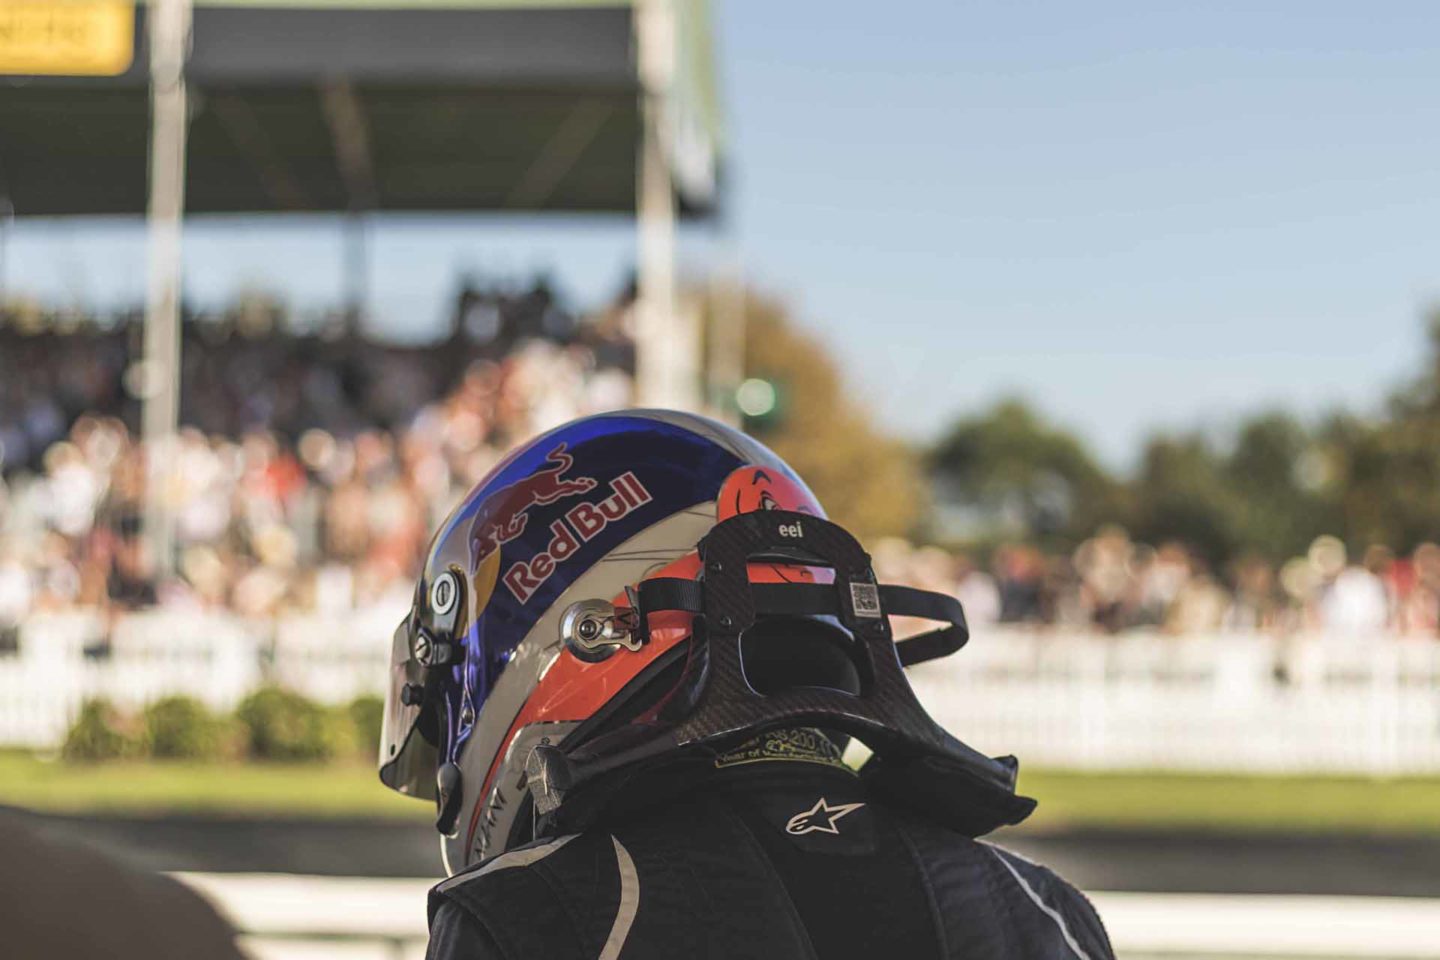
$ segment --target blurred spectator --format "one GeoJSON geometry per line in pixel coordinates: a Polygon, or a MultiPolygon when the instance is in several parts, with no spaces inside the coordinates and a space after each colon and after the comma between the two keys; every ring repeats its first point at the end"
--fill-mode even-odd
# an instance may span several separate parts
{"type": "Polygon", "coordinates": [[[998,622],[1001,615],[1001,598],[999,589],[993,577],[976,567],[969,557],[962,554],[955,558],[954,569],[955,581],[954,594],[960,601],[965,611],[968,623],[977,627],[998,622]]]}
{"type": "Polygon", "coordinates": [[[7,541],[0,540],[0,655],[14,652],[18,647],[18,627],[30,613],[33,591],[31,574],[23,562],[16,547],[7,541]]]}
{"type": "Polygon", "coordinates": [[[248,616],[269,617],[294,608],[336,608],[411,588],[410,578],[429,534],[459,494],[482,476],[512,443],[573,417],[630,403],[633,375],[614,360],[633,362],[633,350],[624,348],[624,325],[612,319],[595,332],[565,310],[545,281],[519,291],[465,289],[462,316],[447,342],[423,348],[389,345],[343,336],[289,334],[281,309],[263,297],[249,296],[224,316],[187,318],[183,337],[182,426],[162,493],[176,514],[177,580],[160,584],[140,530],[149,453],[134,436],[139,407],[129,394],[143,380],[134,364],[139,328],[134,315],[61,327],[37,313],[0,315],[0,544],[0,639],[32,610],[85,605],[121,609],[171,603],[230,608],[248,616]]]}
{"type": "Polygon", "coordinates": [[[1230,599],[1224,590],[1213,578],[1204,560],[1191,554],[1189,574],[1180,585],[1164,622],[1166,632],[1178,634],[1215,632],[1219,629],[1227,609],[1230,605],[1230,599]]]}
{"type": "Polygon", "coordinates": [[[1410,590],[1402,597],[1397,619],[1397,626],[1402,633],[1435,636],[1440,629],[1440,546],[1426,542],[1416,548],[1411,559],[1412,580],[1410,590]]]}
{"type": "Polygon", "coordinates": [[[1037,549],[1023,545],[1009,544],[996,551],[994,562],[995,579],[998,586],[1000,601],[1000,623],[1032,622],[1042,620],[1042,593],[1044,588],[1045,570],[1044,556],[1037,549]]]}
{"type": "Polygon", "coordinates": [[[1234,593],[1224,617],[1224,629],[1231,631],[1250,631],[1269,628],[1275,621],[1275,577],[1271,565],[1261,557],[1251,555],[1240,558],[1232,564],[1232,581],[1234,585],[1234,593]]]}
{"type": "Polygon", "coordinates": [[[1126,601],[1132,596],[1133,559],[1134,549],[1125,531],[1117,526],[1107,526],[1081,545],[1075,552],[1073,563],[1081,584],[1081,601],[1090,621],[1104,631],[1114,633],[1127,625],[1126,601]]]}
{"type": "Polygon", "coordinates": [[[1190,562],[1188,552],[1182,544],[1172,541],[1163,544],[1154,552],[1142,557],[1138,565],[1138,590],[1133,622],[1139,625],[1157,626],[1166,622],[1167,613],[1175,603],[1183,586],[1190,575],[1190,562]]]}
{"type": "MultiPolygon", "coordinates": [[[[224,315],[188,318],[183,337],[183,419],[162,493],[175,511],[177,576],[161,583],[140,531],[149,453],[136,437],[138,316],[68,321],[63,331],[39,312],[0,314],[0,652],[13,647],[16,626],[33,612],[81,606],[122,610],[156,604],[232,610],[259,619],[298,610],[339,611],[386,597],[406,597],[427,538],[457,498],[491,468],[511,445],[564,420],[629,404],[633,391],[633,307],[629,294],[590,321],[571,315],[544,280],[520,290],[466,284],[448,340],[431,346],[396,346],[361,340],[333,324],[311,324],[321,333],[295,334],[283,311],[262,296],[249,296],[224,315]]],[[[1434,638],[1440,630],[1440,546],[1427,542],[1402,559],[1375,545],[1353,566],[1339,538],[1318,537],[1307,553],[1277,567],[1258,555],[1235,558],[1219,575],[1184,542],[1137,543],[1119,526],[1104,526],[1072,551],[1045,551],[1030,543],[1005,543],[973,557],[889,538],[872,546],[881,579],[950,592],[960,598],[972,624],[1017,623],[1114,633],[1137,628],[1189,633],[1319,630],[1347,636],[1385,631],[1434,638]]]]}
{"type": "Polygon", "coordinates": [[[1343,635],[1374,633],[1385,629],[1389,621],[1389,600],[1384,582],[1378,574],[1389,562],[1388,551],[1367,551],[1364,565],[1346,565],[1345,545],[1334,538],[1320,538],[1311,554],[1318,553],[1320,573],[1329,580],[1323,591],[1319,605],[1320,625],[1325,632],[1343,635]]]}
{"type": "MultiPolygon", "coordinates": [[[[951,590],[962,600],[971,624],[1022,623],[1113,633],[1131,629],[1160,629],[1174,635],[1275,631],[1285,634],[1316,631],[1342,637],[1388,633],[1435,638],[1440,630],[1440,545],[1422,544],[1408,560],[1397,560],[1384,546],[1368,548],[1363,565],[1347,565],[1345,546],[1334,537],[1319,537],[1306,556],[1293,558],[1278,568],[1259,555],[1242,556],[1229,565],[1222,580],[1199,554],[1172,540],[1157,549],[1130,541],[1124,531],[1110,526],[1083,543],[1071,557],[1043,552],[1026,544],[1001,544],[990,557],[993,576],[980,571],[966,554],[954,558],[951,590]]],[[[934,587],[934,548],[917,548],[891,538],[876,545],[875,559],[881,578],[934,587]]]]}

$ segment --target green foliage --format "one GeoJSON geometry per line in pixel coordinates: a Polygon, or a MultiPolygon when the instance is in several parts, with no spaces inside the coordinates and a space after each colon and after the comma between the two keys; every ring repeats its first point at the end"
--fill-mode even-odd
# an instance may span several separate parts
{"type": "Polygon", "coordinates": [[[1353,550],[1374,542],[1406,553],[1422,542],[1440,540],[1440,416],[1440,312],[1431,316],[1428,331],[1429,352],[1419,377],[1393,394],[1383,417],[1370,419],[1344,414],[1335,415],[1315,430],[1314,445],[1323,452],[1326,471],[1325,505],[1332,515],[1328,531],[1340,533],[1353,550]]]}
{"type": "Polygon", "coordinates": [[[172,696],[156,701],[145,708],[142,714],[143,742],[146,754],[157,759],[216,759],[225,752],[226,724],[197,699],[185,696],[172,696]]]}
{"type": "Polygon", "coordinates": [[[189,696],[168,696],[150,704],[137,716],[126,716],[104,700],[86,701],[68,735],[60,755],[65,761],[84,762],[146,758],[169,761],[221,761],[242,756],[260,760],[305,762],[360,758],[371,761],[378,752],[384,703],[376,696],[363,696],[340,707],[326,707],[289,690],[266,686],[241,702],[234,715],[217,715],[199,701],[189,696]]]}
{"type": "Polygon", "coordinates": [[[1243,554],[1278,561],[1300,554],[1321,533],[1338,533],[1357,551],[1373,541],[1403,552],[1440,535],[1440,328],[1440,313],[1430,327],[1431,355],[1421,376],[1394,397],[1387,417],[1375,423],[1338,415],[1321,424],[1307,424],[1283,412],[1266,411],[1245,419],[1226,437],[1196,433],[1161,433],[1148,442],[1133,476],[1122,478],[1104,469],[1081,438],[1015,398],[958,419],[924,458],[874,424],[821,342],[797,328],[787,308],[777,301],[746,292],[745,375],[773,383],[781,400],[775,411],[744,425],[794,466],[816,493],[831,516],[866,540],[888,535],[939,534],[942,539],[989,545],[1001,539],[1025,540],[1056,550],[1071,549],[1106,523],[1117,523],[1146,542],[1183,541],[1217,567],[1243,554]]]}
{"type": "Polygon", "coordinates": [[[931,473],[948,500],[972,516],[970,536],[1012,536],[1044,542],[1071,542],[1090,534],[1099,524],[1116,518],[1120,511],[1120,486],[1101,468],[1078,438],[1045,420],[1021,400],[1008,399],[975,416],[957,421],[930,454],[931,473]]]}
{"type": "Polygon", "coordinates": [[[1242,555],[1280,561],[1302,554],[1319,534],[1338,534],[1357,556],[1369,544],[1382,544],[1404,554],[1423,542],[1440,539],[1440,317],[1430,327],[1430,355],[1421,376],[1392,397],[1385,417],[1369,420],[1341,413],[1309,425],[1284,412],[1266,411],[1246,418],[1224,439],[1201,433],[1158,434],[1148,441],[1134,476],[1122,481],[1101,469],[1081,440],[1019,401],[1010,400],[956,422],[932,451],[929,462],[942,505],[955,509],[966,521],[965,539],[978,543],[1004,536],[1062,549],[1072,547],[1107,522],[1120,522],[1135,538],[1155,544],[1181,540],[1217,566],[1242,555]]]}
{"type": "MultiPolygon", "coordinates": [[[[1343,514],[1349,539],[1381,543],[1406,551],[1421,542],[1440,539],[1440,419],[1440,376],[1439,371],[1393,397],[1388,419],[1370,423],[1354,418],[1337,418],[1327,425],[1327,432],[1338,452],[1343,514]]],[[[1433,365],[1440,368],[1440,338],[1431,341],[1436,354],[1433,365]]]]}
{"type": "Polygon", "coordinates": [[[1213,563],[1218,563],[1236,549],[1238,539],[1236,530],[1240,500],[1226,481],[1223,458],[1203,436],[1192,435],[1174,438],[1160,437],[1151,440],[1145,451],[1139,476],[1133,486],[1134,498],[1130,525],[1135,536],[1153,543],[1175,540],[1188,544],[1213,563]]]}
{"type": "Polygon", "coordinates": [[[242,701],[235,713],[242,730],[246,752],[252,759],[281,761],[327,760],[354,751],[354,740],[348,713],[323,707],[292,691],[270,686],[257,691],[242,701]]]}
{"type": "MultiPolygon", "coordinates": [[[[323,755],[324,759],[343,759],[362,756],[372,761],[378,756],[378,744],[367,754],[362,750],[363,738],[348,704],[332,707],[323,707],[325,738],[329,752],[323,755]]],[[[378,723],[375,736],[378,736],[378,723]]]]}
{"type": "Polygon", "coordinates": [[[357,748],[366,758],[378,757],[382,729],[384,704],[381,697],[373,695],[362,695],[351,701],[345,708],[349,718],[357,748]]]}
{"type": "Polygon", "coordinates": [[[67,734],[61,749],[61,757],[69,762],[90,763],[120,759],[131,756],[136,752],[137,742],[127,728],[124,719],[109,702],[101,699],[91,699],[83,704],[77,717],[67,734]]]}
{"type": "Polygon", "coordinates": [[[1342,530],[1343,521],[1334,485],[1334,454],[1318,433],[1282,411],[1259,414],[1242,423],[1232,449],[1222,467],[1223,479],[1238,499],[1233,520],[1237,549],[1278,560],[1303,554],[1317,536],[1342,530]]]}

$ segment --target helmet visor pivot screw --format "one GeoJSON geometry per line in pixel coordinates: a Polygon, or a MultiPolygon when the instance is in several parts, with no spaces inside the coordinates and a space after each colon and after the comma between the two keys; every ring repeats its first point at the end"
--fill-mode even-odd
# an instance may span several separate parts
{"type": "Polygon", "coordinates": [[[609,602],[597,599],[580,600],[571,605],[562,616],[560,624],[561,639],[570,651],[583,660],[594,662],[608,658],[620,647],[636,652],[643,646],[625,627],[615,606],[609,602]]]}

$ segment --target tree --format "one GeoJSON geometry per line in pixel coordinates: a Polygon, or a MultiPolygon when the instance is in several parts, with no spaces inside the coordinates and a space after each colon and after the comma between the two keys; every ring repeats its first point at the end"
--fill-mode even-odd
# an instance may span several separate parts
{"type": "Polygon", "coordinates": [[[1140,539],[1154,544],[1177,539],[1199,552],[1214,565],[1229,557],[1239,544],[1238,519],[1241,504],[1227,481],[1224,460],[1205,436],[1194,433],[1180,436],[1154,436],[1146,444],[1139,471],[1133,483],[1133,533],[1140,539]]]}
{"type": "Polygon", "coordinates": [[[1019,536],[1060,545],[1072,545],[1092,533],[1100,523],[1118,518],[1121,511],[1121,488],[1098,464],[1078,437],[1047,421],[1020,399],[1006,399],[980,414],[957,421],[933,450],[929,462],[941,499],[968,516],[968,537],[1019,536]]]}
{"type": "Polygon", "coordinates": [[[1339,452],[1341,503],[1345,537],[1353,548],[1379,542],[1406,552],[1422,541],[1435,540],[1440,529],[1440,416],[1417,411],[1380,424],[1369,424],[1350,418],[1331,426],[1339,452]]]}
{"type": "Polygon", "coordinates": [[[1435,540],[1440,533],[1440,313],[1434,313],[1428,324],[1429,350],[1421,376],[1391,396],[1385,418],[1372,422],[1353,416],[1336,416],[1326,425],[1325,434],[1337,474],[1336,485],[1345,538],[1356,549],[1372,543],[1384,544],[1401,551],[1408,551],[1421,542],[1435,540]]]}
{"type": "Polygon", "coordinates": [[[1341,530],[1342,518],[1339,501],[1335,494],[1334,452],[1291,414],[1274,411],[1254,416],[1242,423],[1222,468],[1223,480],[1232,493],[1235,515],[1228,520],[1237,548],[1277,561],[1303,553],[1316,536],[1341,530]]]}

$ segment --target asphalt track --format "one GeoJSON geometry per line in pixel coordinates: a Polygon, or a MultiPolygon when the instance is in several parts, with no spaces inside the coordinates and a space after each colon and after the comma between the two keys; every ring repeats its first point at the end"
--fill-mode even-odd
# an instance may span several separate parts
{"type": "MultiPolygon", "coordinates": [[[[1429,836],[1345,836],[1086,830],[1062,833],[1000,832],[991,839],[1048,865],[1082,888],[1118,891],[1176,893],[1304,894],[1354,896],[1440,897],[1440,838],[1429,836]]],[[[287,873],[347,877],[434,878],[440,871],[437,839],[428,824],[390,821],[168,817],[164,819],[26,814],[39,830],[91,845],[155,870],[215,873],[287,873]]]]}

